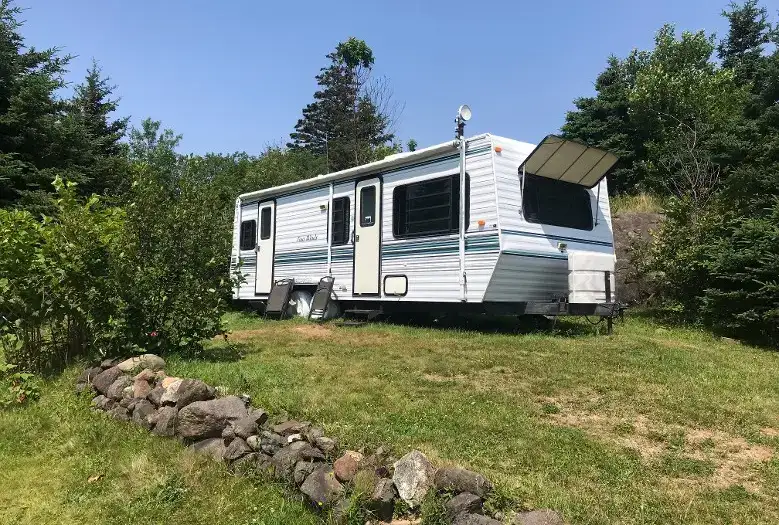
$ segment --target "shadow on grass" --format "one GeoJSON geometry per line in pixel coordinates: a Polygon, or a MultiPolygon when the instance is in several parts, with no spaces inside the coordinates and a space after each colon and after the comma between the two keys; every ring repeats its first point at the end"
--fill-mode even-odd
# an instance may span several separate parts
{"type": "Polygon", "coordinates": [[[251,345],[245,342],[219,341],[214,341],[209,344],[205,345],[203,349],[198,352],[194,357],[202,361],[215,363],[220,362],[236,362],[242,360],[246,354],[257,351],[251,345]]]}
{"type": "Polygon", "coordinates": [[[599,323],[592,318],[592,324],[582,319],[576,319],[560,317],[556,318],[547,318],[543,316],[529,315],[516,317],[481,315],[453,315],[437,316],[419,314],[415,315],[394,315],[386,317],[382,321],[389,324],[421,328],[427,328],[447,330],[458,330],[471,332],[512,335],[537,334],[553,335],[567,337],[574,337],[595,335],[599,332],[605,334],[606,330],[606,322],[599,323]]]}

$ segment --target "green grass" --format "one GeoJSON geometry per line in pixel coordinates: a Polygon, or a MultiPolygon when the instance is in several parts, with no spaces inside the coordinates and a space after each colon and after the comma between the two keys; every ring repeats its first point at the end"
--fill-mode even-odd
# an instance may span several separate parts
{"type": "Polygon", "coordinates": [[[655,195],[645,193],[641,193],[636,195],[617,195],[610,200],[611,212],[615,214],[622,212],[650,212],[657,213],[662,212],[663,206],[663,202],[662,198],[655,195]]]}
{"type": "MultiPolygon", "coordinates": [[[[272,412],[315,421],[349,448],[386,446],[399,455],[418,447],[440,464],[456,464],[484,472],[497,483],[502,499],[513,498],[528,507],[550,507],[561,511],[570,524],[779,523],[779,431],[779,354],[724,342],[701,331],[664,327],[636,317],[616,326],[615,336],[595,336],[585,321],[560,323],[556,332],[512,333],[513,325],[474,323],[480,330],[376,324],[351,329],[293,321],[263,321],[249,315],[231,314],[232,342],[212,341],[203,359],[169,358],[169,373],[200,378],[233,391],[251,393],[256,404],[272,412]]],[[[0,416],[0,522],[123,523],[140,511],[143,522],[246,523],[256,516],[270,523],[312,523],[316,519],[297,504],[283,501],[281,488],[232,478],[218,466],[198,463],[177,444],[93,414],[69,393],[75,370],[45,387],[43,399],[36,405],[0,416]],[[105,471],[103,480],[89,485],[87,478],[98,471],[105,471]]]]}

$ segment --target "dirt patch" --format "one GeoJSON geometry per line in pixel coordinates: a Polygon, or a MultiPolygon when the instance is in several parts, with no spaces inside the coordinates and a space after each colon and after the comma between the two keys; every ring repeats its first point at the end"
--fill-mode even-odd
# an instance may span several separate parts
{"type": "Polygon", "coordinates": [[[458,382],[465,380],[466,376],[461,374],[455,375],[447,376],[436,374],[425,373],[422,377],[428,381],[439,383],[443,383],[455,381],[458,382]]]}
{"type": "Polygon", "coordinates": [[[315,324],[307,324],[294,327],[293,331],[297,333],[301,334],[309,338],[313,338],[317,339],[322,338],[327,338],[331,336],[333,332],[333,330],[327,327],[321,325],[315,324]]]}
{"type": "MultiPolygon", "coordinates": [[[[251,330],[238,330],[230,332],[227,336],[227,341],[245,341],[259,338],[270,331],[267,329],[253,329],[251,330]]],[[[225,339],[222,335],[212,338],[216,341],[225,339]]]]}
{"type": "Polygon", "coordinates": [[[561,426],[577,428],[599,441],[634,450],[647,463],[656,464],[669,454],[714,464],[714,471],[709,475],[689,478],[685,477],[663,476],[668,487],[683,490],[721,489],[739,484],[752,493],[760,493],[764,481],[759,467],[773,458],[774,450],[767,446],[748,442],[745,438],[722,431],[665,424],[640,415],[616,415],[604,410],[592,410],[601,400],[589,391],[561,397],[544,397],[539,399],[542,405],[552,404],[559,408],[559,413],[546,413],[550,421],[561,426]]]}
{"type": "Polygon", "coordinates": [[[767,437],[779,437],[779,430],[774,428],[769,427],[765,427],[760,430],[761,434],[767,437]]]}

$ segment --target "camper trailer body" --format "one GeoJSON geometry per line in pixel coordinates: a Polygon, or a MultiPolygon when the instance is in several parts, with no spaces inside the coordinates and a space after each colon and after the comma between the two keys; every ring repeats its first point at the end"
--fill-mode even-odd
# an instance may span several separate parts
{"type": "Polygon", "coordinates": [[[234,299],[253,302],[266,300],[275,281],[294,278],[295,290],[315,286],[324,275],[334,277],[332,299],[341,303],[410,310],[444,308],[467,310],[495,310],[510,313],[575,313],[578,304],[583,312],[601,314],[614,303],[614,251],[608,193],[604,174],[592,187],[527,173],[525,164],[536,145],[487,134],[388,157],[366,165],[240,196],[236,201],[231,269],[242,278],[234,290],[234,299]],[[466,204],[460,209],[462,188],[466,204]]]}

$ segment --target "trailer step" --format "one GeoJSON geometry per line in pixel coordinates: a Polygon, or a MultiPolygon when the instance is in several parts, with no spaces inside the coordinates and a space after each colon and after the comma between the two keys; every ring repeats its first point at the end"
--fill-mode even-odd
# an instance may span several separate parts
{"type": "Polygon", "coordinates": [[[379,309],[350,309],[344,311],[344,317],[356,317],[365,318],[366,321],[370,321],[376,318],[380,315],[383,314],[383,310],[379,309]]]}

